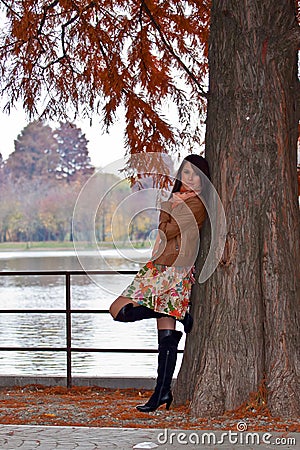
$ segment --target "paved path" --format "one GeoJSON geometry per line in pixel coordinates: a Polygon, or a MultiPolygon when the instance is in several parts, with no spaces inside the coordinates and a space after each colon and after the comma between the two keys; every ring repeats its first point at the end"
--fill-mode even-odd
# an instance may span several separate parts
{"type": "MultiPolygon", "coordinates": [[[[31,426],[0,425],[0,449],[20,450],[52,450],[56,449],[67,450],[82,450],[103,449],[112,450],[116,449],[131,450],[138,444],[149,442],[157,446],[157,450],[174,450],[185,449],[235,450],[246,449],[251,450],[274,449],[278,448],[296,450],[300,450],[300,433],[291,433],[287,435],[276,433],[251,433],[247,431],[237,433],[232,431],[222,437],[222,432],[204,431],[180,431],[149,429],[144,429],[65,427],[31,426]]],[[[138,448],[152,448],[146,446],[138,448]]]]}

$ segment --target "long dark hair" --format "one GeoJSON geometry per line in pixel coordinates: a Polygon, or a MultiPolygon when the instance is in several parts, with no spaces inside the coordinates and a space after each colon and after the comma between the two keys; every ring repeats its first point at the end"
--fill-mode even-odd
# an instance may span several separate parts
{"type": "Polygon", "coordinates": [[[199,172],[200,177],[202,172],[210,181],[210,175],[209,166],[207,160],[203,157],[199,155],[195,154],[190,154],[184,158],[177,173],[174,185],[172,191],[172,193],[179,192],[182,185],[181,178],[181,174],[186,162],[190,162],[195,172],[199,172]]]}

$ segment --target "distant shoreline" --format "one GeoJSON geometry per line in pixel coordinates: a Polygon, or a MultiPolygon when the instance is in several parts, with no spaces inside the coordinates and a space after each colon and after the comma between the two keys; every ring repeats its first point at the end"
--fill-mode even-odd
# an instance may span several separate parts
{"type": "MultiPolygon", "coordinates": [[[[5,252],[24,251],[28,252],[39,251],[53,251],[78,250],[95,250],[104,249],[127,248],[131,247],[129,243],[119,242],[99,242],[98,246],[87,242],[76,242],[76,246],[73,242],[47,241],[41,242],[4,242],[0,243],[0,252],[5,252]]],[[[145,249],[150,248],[149,242],[139,241],[139,242],[133,242],[134,248],[140,248],[145,249]]]]}

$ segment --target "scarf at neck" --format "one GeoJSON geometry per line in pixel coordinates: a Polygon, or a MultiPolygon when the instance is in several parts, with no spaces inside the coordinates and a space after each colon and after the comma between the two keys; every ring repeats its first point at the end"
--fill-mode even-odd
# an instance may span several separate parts
{"type": "Polygon", "coordinates": [[[188,199],[189,198],[194,197],[198,194],[196,192],[186,188],[183,184],[182,184],[179,192],[173,193],[171,201],[172,203],[172,209],[188,199]]]}

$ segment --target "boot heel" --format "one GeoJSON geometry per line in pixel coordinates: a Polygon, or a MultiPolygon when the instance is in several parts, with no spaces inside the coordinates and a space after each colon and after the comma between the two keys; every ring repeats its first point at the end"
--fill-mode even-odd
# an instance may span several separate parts
{"type": "Polygon", "coordinates": [[[166,410],[169,411],[171,404],[173,400],[173,397],[171,391],[168,399],[166,402],[166,410]]]}
{"type": "Polygon", "coordinates": [[[172,401],[172,399],[170,399],[166,404],[166,410],[169,411],[172,401]]]}

